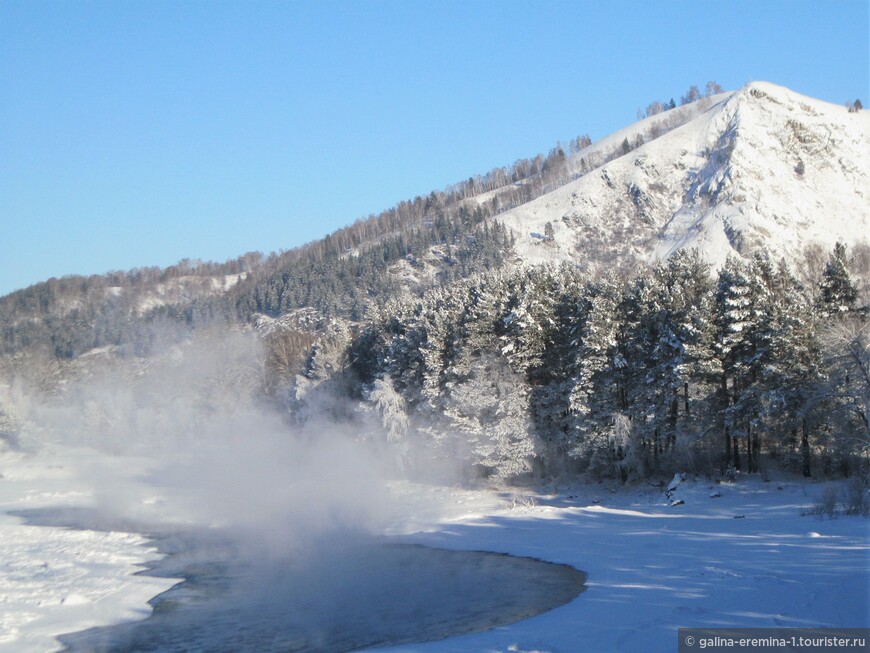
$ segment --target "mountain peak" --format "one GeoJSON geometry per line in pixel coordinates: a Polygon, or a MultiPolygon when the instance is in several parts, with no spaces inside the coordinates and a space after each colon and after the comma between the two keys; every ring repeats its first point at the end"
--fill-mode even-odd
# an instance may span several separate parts
{"type": "Polygon", "coordinates": [[[658,136],[649,118],[619,132],[624,146],[611,161],[554,191],[505,214],[504,221],[516,234],[518,254],[524,261],[597,259],[599,263],[636,259],[660,260],[685,247],[697,247],[713,265],[722,265],[729,254],[746,258],[762,246],[775,255],[795,262],[810,242],[830,249],[837,240],[852,244],[866,239],[869,208],[865,189],[870,188],[870,112],[850,113],[847,108],[810,98],[770,82],[753,82],[734,92],[703,99],[694,105],[694,118],[658,136]]]}

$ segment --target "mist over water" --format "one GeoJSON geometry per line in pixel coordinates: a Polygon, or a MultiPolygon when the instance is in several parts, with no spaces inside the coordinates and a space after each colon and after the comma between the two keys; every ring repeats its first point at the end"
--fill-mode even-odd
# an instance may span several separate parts
{"type": "Polygon", "coordinates": [[[231,549],[212,550],[210,556],[198,549],[167,558],[170,564],[186,559],[184,569],[185,583],[156,598],[153,616],[145,621],[83,632],[60,638],[70,651],[157,651],[175,653],[190,651],[232,651],[334,653],[378,645],[420,642],[489,629],[526,618],[571,601],[583,588],[584,575],[570,567],[491,553],[446,550],[365,540],[354,542],[324,542],[318,554],[269,561],[217,556],[231,549]]]}
{"type": "Polygon", "coordinates": [[[332,529],[378,531],[387,512],[384,479],[391,462],[377,456],[374,448],[357,440],[354,425],[312,419],[306,427],[291,427],[279,409],[262,403],[256,396],[258,344],[253,334],[223,333],[172,348],[151,359],[97,371],[83,380],[69,382],[62,395],[45,401],[27,400],[24,444],[38,447],[50,442],[89,447],[117,458],[120,468],[100,464],[83,470],[98,507],[109,515],[138,519],[147,524],[183,524],[194,527],[218,527],[253,546],[284,551],[332,529]]]}
{"type": "Polygon", "coordinates": [[[393,543],[379,536],[402,511],[386,489],[386,480],[397,473],[396,452],[382,440],[360,441],[358,423],[315,416],[303,427],[293,427],[279,410],[256,400],[258,343],[252,335],[213,332],[202,339],[171,348],[150,360],[100,369],[67,385],[62,395],[47,401],[19,400],[25,422],[22,444],[36,451],[50,442],[95,449],[105,454],[81,471],[93,493],[93,506],[86,511],[37,511],[26,515],[33,523],[137,531],[151,536],[165,556],[146,572],[185,581],[152,601],[155,613],[145,621],[63,636],[72,651],[348,651],[364,646],[435,639],[510,623],[570,601],[583,589],[583,574],[569,567],[495,554],[444,551],[393,543]]]}

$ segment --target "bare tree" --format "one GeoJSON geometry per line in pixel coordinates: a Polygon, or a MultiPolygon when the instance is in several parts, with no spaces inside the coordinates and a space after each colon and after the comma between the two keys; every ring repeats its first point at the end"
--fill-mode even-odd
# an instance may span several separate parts
{"type": "Polygon", "coordinates": [[[832,319],[822,336],[822,346],[825,354],[828,376],[825,398],[832,403],[833,432],[838,440],[838,445],[848,452],[867,458],[870,454],[870,323],[852,315],[844,319],[832,319]]]}
{"type": "Polygon", "coordinates": [[[686,94],[681,99],[681,103],[683,105],[692,103],[700,99],[701,95],[697,85],[691,85],[686,94]]]}
{"type": "Polygon", "coordinates": [[[283,384],[289,384],[301,370],[310,349],[315,340],[313,333],[295,329],[286,329],[275,331],[267,335],[264,341],[266,355],[264,363],[265,373],[265,390],[268,395],[274,395],[283,384]]]}
{"type": "Polygon", "coordinates": [[[711,80],[707,82],[705,90],[706,92],[706,96],[709,97],[713,95],[719,94],[723,92],[723,88],[716,82],[711,80]]]}
{"type": "Polygon", "coordinates": [[[802,253],[800,264],[795,268],[798,279],[807,298],[812,304],[816,304],[820,298],[819,284],[828,259],[829,252],[819,243],[814,242],[807,245],[802,253]]]}

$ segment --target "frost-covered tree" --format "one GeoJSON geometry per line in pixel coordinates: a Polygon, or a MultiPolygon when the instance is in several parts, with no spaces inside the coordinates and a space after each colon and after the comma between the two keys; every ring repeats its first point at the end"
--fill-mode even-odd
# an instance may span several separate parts
{"type": "Polygon", "coordinates": [[[681,99],[681,104],[685,105],[696,101],[700,99],[701,95],[697,85],[691,85],[685,95],[681,99]]]}
{"type": "Polygon", "coordinates": [[[455,423],[465,430],[477,462],[487,473],[501,479],[510,479],[526,475],[533,471],[535,458],[539,452],[539,446],[529,416],[527,387],[522,377],[514,371],[505,359],[492,351],[481,353],[472,363],[469,380],[465,387],[459,388],[454,407],[455,423]]]}
{"type": "Polygon", "coordinates": [[[678,437],[691,440],[695,434],[695,421],[705,416],[699,405],[706,401],[712,378],[720,370],[713,355],[713,326],[711,318],[712,288],[708,266],[696,250],[682,250],[674,255],[664,264],[657,267],[653,274],[653,291],[645,308],[644,320],[652,340],[646,363],[645,386],[650,389],[654,443],[675,445],[678,437]]]}
{"type": "MultiPolygon", "coordinates": [[[[758,336],[763,342],[758,362],[759,370],[758,376],[760,411],[759,427],[773,440],[772,445],[784,444],[791,455],[796,455],[798,444],[795,434],[801,429],[803,439],[808,438],[806,416],[813,406],[818,387],[822,380],[821,359],[816,317],[798,282],[786,265],[780,264],[771,279],[771,296],[765,309],[763,328],[758,336]]],[[[801,467],[805,472],[809,469],[808,449],[801,442],[801,467]]]]}
{"type": "MultiPolygon", "coordinates": [[[[574,354],[566,359],[568,376],[565,385],[567,410],[564,420],[564,432],[568,447],[566,454],[578,463],[580,469],[587,468],[593,459],[619,459],[619,452],[612,449],[613,426],[619,415],[624,415],[627,408],[622,372],[625,366],[624,361],[617,349],[617,341],[620,325],[618,306],[622,292],[621,283],[612,277],[606,277],[598,282],[587,285],[582,295],[578,296],[573,307],[574,324],[570,327],[568,333],[574,354]]],[[[612,473],[612,469],[599,469],[599,473],[612,473]]]]}
{"type": "Polygon", "coordinates": [[[537,267],[522,271],[508,278],[506,282],[502,314],[497,316],[496,333],[502,345],[501,349],[517,372],[527,377],[535,375],[541,368],[546,350],[550,347],[550,334],[555,323],[554,302],[558,293],[558,282],[553,271],[545,267],[537,267]]]}
{"type": "Polygon", "coordinates": [[[850,275],[848,268],[848,260],[845,245],[838,242],[831,253],[823,271],[820,287],[820,300],[822,310],[828,315],[847,312],[852,310],[858,296],[858,290],[850,275]]]}
{"type": "Polygon", "coordinates": [[[714,320],[716,329],[715,349],[721,369],[720,392],[720,412],[724,437],[726,465],[731,461],[736,469],[740,469],[739,443],[735,430],[743,412],[738,408],[751,378],[749,363],[755,354],[751,333],[757,326],[759,318],[758,308],[762,300],[759,296],[761,290],[748,265],[730,256],[719,272],[715,294],[714,320]]]}
{"type": "Polygon", "coordinates": [[[703,414],[696,403],[704,403],[708,394],[709,378],[715,369],[712,354],[712,326],[710,316],[712,289],[708,267],[695,251],[681,251],[649,273],[638,275],[629,286],[621,304],[622,323],[618,348],[623,365],[620,372],[624,409],[630,417],[639,450],[649,452],[653,468],[661,467],[663,453],[672,456],[679,438],[684,450],[695,439],[698,422],[703,414]]]}
{"type": "Polygon", "coordinates": [[[13,403],[8,396],[9,392],[4,386],[0,385],[0,451],[7,447],[14,448],[18,446],[19,442],[20,420],[17,415],[13,403]]]}
{"type": "Polygon", "coordinates": [[[738,432],[745,436],[744,447],[748,472],[759,471],[762,434],[781,442],[794,432],[808,409],[813,388],[820,378],[819,350],[811,307],[795,278],[783,264],[776,268],[764,255],[757,255],[746,264],[729,261],[720,273],[716,299],[717,351],[722,367],[723,422],[726,434],[726,459],[730,453],[736,468],[740,464],[738,432]]]}
{"type": "Polygon", "coordinates": [[[830,432],[834,436],[831,443],[842,465],[847,465],[846,473],[859,472],[865,476],[870,475],[870,323],[855,316],[829,321],[822,331],[820,338],[826,376],[823,392],[824,406],[830,432]]]}
{"type": "Polygon", "coordinates": [[[374,406],[381,419],[387,441],[394,443],[402,442],[406,438],[409,425],[404,398],[396,391],[389,376],[376,379],[368,391],[367,398],[374,406]]]}
{"type": "MultiPolygon", "coordinates": [[[[377,412],[407,418],[389,422],[399,431],[410,430],[439,455],[461,455],[491,475],[504,479],[535,472],[557,475],[582,471],[623,480],[694,463],[712,440],[724,444],[724,463],[758,472],[762,454],[782,455],[789,464],[831,445],[834,430],[829,421],[833,398],[852,377],[841,372],[836,392],[825,382],[819,354],[816,304],[787,268],[759,255],[748,261],[729,259],[714,283],[698,252],[682,251],[652,270],[642,270],[626,281],[609,275],[590,282],[573,266],[531,268],[481,274],[415,298],[407,298],[383,305],[376,320],[353,341],[349,363],[363,387],[359,394],[380,406],[377,412]],[[384,412],[386,405],[402,409],[384,412]]],[[[857,394],[841,412],[860,422],[857,394]]]]}
{"type": "Polygon", "coordinates": [[[709,97],[723,92],[723,88],[717,82],[710,80],[712,81],[708,81],[705,88],[706,96],[709,97]]]}
{"type": "Polygon", "coordinates": [[[349,379],[346,372],[350,365],[351,336],[348,324],[342,320],[335,319],[329,322],[312,346],[300,373],[295,376],[290,407],[297,420],[304,422],[312,416],[326,414],[336,418],[344,418],[350,410],[346,405],[350,394],[349,379]]]}
{"type": "Polygon", "coordinates": [[[316,381],[321,381],[331,378],[345,369],[348,363],[347,355],[350,342],[350,331],[347,323],[342,320],[331,320],[312,346],[303,367],[302,375],[309,379],[316,381]]]}

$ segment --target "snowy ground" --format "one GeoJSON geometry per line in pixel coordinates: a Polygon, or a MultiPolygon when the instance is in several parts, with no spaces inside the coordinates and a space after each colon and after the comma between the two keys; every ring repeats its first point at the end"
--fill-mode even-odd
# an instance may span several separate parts
{"type": "Polygon", "coordinates": [[[389,652],[412,651],[421,653],[510,652],[568,653],[580,650],[589,652],[676,651],[678,627],[868,627],[870,618],[870,520],[854,516],[825,521],[801,514],[814,504],[824,486],[787,480],[765,483],[757,478],[744,478],[733,484],[717,485],[703,481],[680,485],[673,498],[686,503],[671,508],[660,489],[609,492],[604,486],[579,488],[577,492],[519,501],[511,508],[445,521],[430,531],[417,533],[412,540],[432,546],[490,550],[570,564],[588,573],[587,590],[570,604],[519,623],[485,633],[421,645],[380,649],[389,652]]]}
{"type": "MultiPolygon", "coordinates": [[[[715,485],[704,481],[686,482],[675,493],[685,504],[670,508],[662,490],[648,486],[612,493],[605,485],[585,486],[553,495],[515,495],[400,483],[390,485],[401,509],[393,518],[388,532],[405,541],[446,548],[496,551],[569,564],[588,573],[587,591],[569,604],[533,618],[487,632],[423,644],[377,649],[390,652],[451,653],[470,652],[675,651],[678,627],[727,626],[756,627],[870,627],[870,520],[850,516],[828,521],[802,515],[820,495],[824,485],[787,479],[764,483],[758,478],[741,478],[734,484],[715,485]]],[[[5,512],[30,508],[91,505],[94,492],[89,481],[100,476],[101,465],[125,468],[132,477],[146,466],[143,460],[102,457],[86,450],[54,447],[31,457],[16,453],[0,454],[0,642],[0,651],[46,651],[57,647],[52,635],[148,616],[147,600],[177,581],[132,574],[157,553],[142,536],[115,532],[83,531],[25,525],[5,512]]]]}
{"type": "Polygon", "coordinates": [[[55,636],[64,632],[121,621],[145,618],[152,611],[147,600],[175,584],[177,580],[134,575],[144,563],[155,558],[157,552],[143,536],[127,533],[25,526],[22,519],[8,515],[9,511],[49,507],[86,506],[93,502],[93,487],[83,471],[97,473],[101,464],[141,471],[145,463],[140,460],[99,457],[89,450],[58,447],[45,449],[35,456],[21,453],[0,453],[0,618],[0,650],[18,653],[43,652],[59,649],[55,636]]]}

